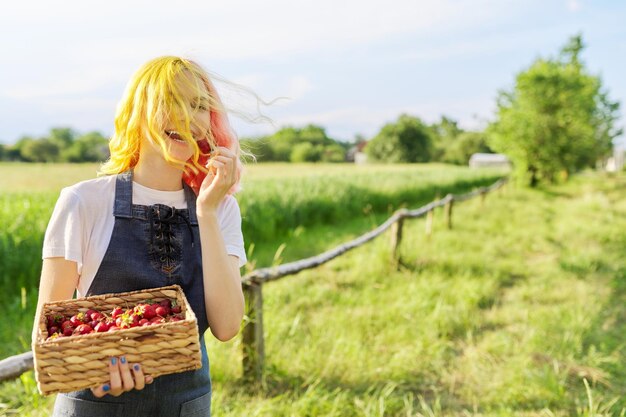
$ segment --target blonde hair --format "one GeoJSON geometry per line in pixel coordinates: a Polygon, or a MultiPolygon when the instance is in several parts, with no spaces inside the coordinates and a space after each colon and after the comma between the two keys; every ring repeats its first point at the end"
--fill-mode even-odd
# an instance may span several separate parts
{"type": "MultiPolygon", "coordinates": [[[[200,149],[191,132],[192,115],[185,97],[181,90],[181,82],[195,93],[195,97],[206,99],[208,103],[208,108],[191,111],[208,111],[210,115],[210,126],[206,132],[202,132],[207,139],[211,149],[221,146],[231,149],[238,156],[238,172],[240,177],[243,167],[240,160],[241,151],[237,137],[230,126],[226,110],[217,92],[206,71],[196,63],[190,60],[174,56],[164,56],[152,60],[143,65],[132,77],[118,106],[115,118],[115,131],[109,142],[110,157],[101,167],[99,172],[103,175],[118,174],[134,167],[138,163],[141,140],[144,135],[155,142],[162,150],[166,160],[184,170],[186,175],[200,171],[206,174],[208,170],[200,160],[201,156],[207,157],[210,149],[200,149]],[[168,152],[169,139],[164,132],[168,121],[174,125],[181,138],[192,146],[193,156],[187,161],[178,160],[168,152]]],[[[233,191],[239,188],[238,181],[233,191]]]]}

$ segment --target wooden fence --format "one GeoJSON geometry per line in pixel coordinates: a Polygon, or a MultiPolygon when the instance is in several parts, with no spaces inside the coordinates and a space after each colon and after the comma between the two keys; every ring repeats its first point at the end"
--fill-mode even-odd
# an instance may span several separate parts
{"type": "MultiPolygon", "coordinates": [[[[430,235],[432,231],[433,211],[439,207],[444,207],[446,228],[452,229],[452,217],[454,204],[480,196],[483,203],[487,194],[500,188],[506,183],[507,179],[501,179],[488,187],[481,187],[472,192],[460,195],[449,194],[445,197],[414,210],[402,209],[395,212],[391,217],[378,227],[351,241],[347,242],[316,256],[273,267],[255,270],[241,278],[246,304],[246,314],[242,334],[243,372],[245,380],[252,383],[261,382],[263,377],[264,361],[263,302],[262,287],[265,283],[321,265],[375,238],[391,227],[391,262],[396,268],[399,264],[399,248],[402,238],[404,220],[426,216],[426,234],[430,235]]],[[[0,382],[18,377],[25,372],[33,369],[33,359],[32,352],[26,352],[0,361],[0,382]]]]}

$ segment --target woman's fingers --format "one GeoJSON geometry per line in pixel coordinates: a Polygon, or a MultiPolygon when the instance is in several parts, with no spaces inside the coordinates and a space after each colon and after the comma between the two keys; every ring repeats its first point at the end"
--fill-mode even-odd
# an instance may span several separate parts
{"type": "Polygon", "coordinates": [[[139,390],[144,388],[146,384],[150,384],[154,381],[153,377],[149,375],[145,375],[142,368],[140,364],[133,364],[132,370],[135,382],[135,389],[139,390]]]}
{"type": "Polygon", "coordinates": [[[140,390],[141,390],[145,387],[146,379],[143,373],[143,371],[140,365],[138,364],[133,364],[131,370],[132,368],[132,372],[134,381],[134,385],[135,389],[140,390]]]}
{"type": "Polygon", "coordinates": [[[134,389],[141,390],[148,384],[153,383],[153,378],[144,374],[140,364],[135,364],[131,366],[127,363],[126,358],[123,356],[119,358],[111,358],[109,362],[109,372],[110,382],[91,389],[92,393],[99,398],[107,394],[115,396],[120,396],[124,391],[129,391],[134,389]]]}
{"type": "Polygon", "coordinates": [[[230,149],[223,147],[218,147],[212,153],[212,155],[206,166],[209,170],[209,173],[204,180],[200,188],[200,194],[205,195],[201,198],[202,204],[210,206],[220,202],[228,191],[236,182],[238,177],[237,168],[237,157],[230,149]]]}
{"type": "Polygon", "coordinates": [[[214,156],[218,156],[235,157],[235,155],[229,148],[223,147],[217,147],[212,154],[214,156]]]}
{"type": "Polygon", "coordinates": [[[220,171],[221,166],[221,172],[223,177],[227,182],[231,182],[236,180],[236,160],[232,157],[218,156],[213,159],[210,165],[220,171]]]}
{"type": "Polygon", "coordinates": [[[122,384],[122,391],[129,391],[135,388],[135,381],[134,381],[130,371],[129,365],[124,355],[119,358],[119,367],[122,384]]]}
{"type": "Polygon", "coordinates": [[[123,391],[122,381],[119,366],[119,361],[117,357],[112,357],[109,362],[110,384],[110,389],[109,394],[115,396],[119,396],[123,391]]]}
{"type": "Polygon", "coordinates": [[[97,397],[102,397],[108,394],[116,396],[120,395],[122,391],[121,379],[118,362],[117,358],[113,357],[109,359],[109,383],[91,389],[92,393],[97,397]]]}
{"type": "Polygon", "coordinates": [[[104,384],[102,385],[91,389],[92,392],[94,396],[100,398],[109,393],[110,391],[110,385],[108,384],[104,384]]]}

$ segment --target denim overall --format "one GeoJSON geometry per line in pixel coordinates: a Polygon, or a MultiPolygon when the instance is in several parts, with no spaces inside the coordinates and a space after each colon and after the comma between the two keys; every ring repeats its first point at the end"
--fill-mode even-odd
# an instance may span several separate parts
{"type": "Polygon", "coordinates": [[[57,395],[53,416],[100,417],[133,416],[193,417],[210,416],[211,396],[211,385],[207,352],[203,336],[208,327],[205,308],[199,231],[196,213],[196,198],[192,190],[185,184],[184,189],[188,209],[177,209],[161,204],[146,206],[132,204],[132,171],[117,175],[116,182],[114,212],[115,220],[112,237],[102,262],[87,293],[91,295],[131,291],[177,284],[181,286],[198,320],[203,367],[198,370],[166,375],[155,378],[153,384],[147,384],[144,389],[126,392],[117,397],[106,395],[102,398],[95,397],[89,389],[57,395]]]}

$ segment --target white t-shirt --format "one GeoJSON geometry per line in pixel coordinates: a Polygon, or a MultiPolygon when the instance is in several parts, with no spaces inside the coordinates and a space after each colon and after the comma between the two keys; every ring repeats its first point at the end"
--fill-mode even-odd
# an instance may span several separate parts
{"type": "MultiPolygon", "coordinates": [[[[116,175],[111,175],[81,182],[63,189],[57,202],[44,237],[42,258],[61,257],[77,263],[80,278],[77,288],[78,296],[85,296],[103,259],[112,235],[115,219],[113,212],[115,193],[116,175]]],[[[241,228],[241,215],[237,200],[231,195],[227,195],[218,208],[217,217],[225,244],[227,253],[238,257],[240,268],[247,262],[241,228]]],[[[133,182],[133,191],[132,200],[133,204],[144,205],[162,204],[181,209],[187,208],[184,191],[161,191],[148,188],[133,182]]]]}

